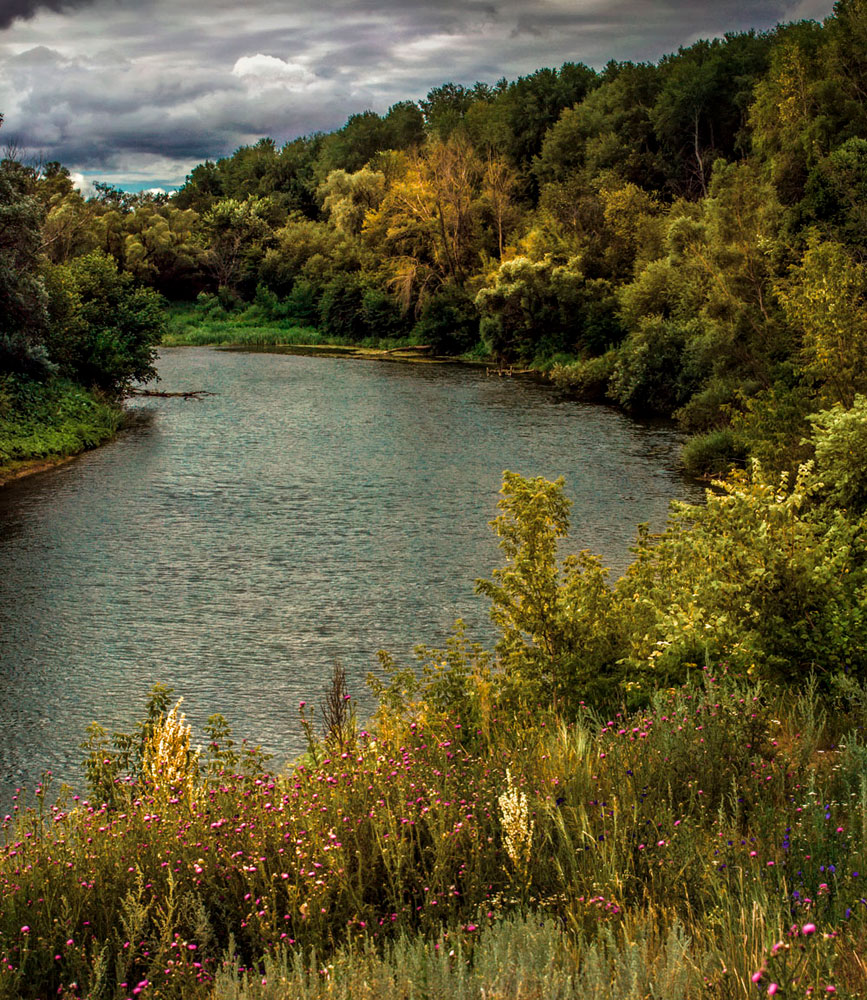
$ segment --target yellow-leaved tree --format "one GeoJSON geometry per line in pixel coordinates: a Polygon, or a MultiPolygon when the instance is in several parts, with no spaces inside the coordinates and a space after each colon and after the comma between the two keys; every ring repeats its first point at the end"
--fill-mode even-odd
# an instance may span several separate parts
{"type": "Polygon", "coordinates": [[[847,408],[851,407],[857,394],[867,392],[867,267],[855,259],[841,243],[814,241],[804,255],[800,264],[790,269],[789,279],[776,288],[789,322],[802,334],[802,357],[805,371],[818,382],[828,403],[840,403],[847,408]]]}

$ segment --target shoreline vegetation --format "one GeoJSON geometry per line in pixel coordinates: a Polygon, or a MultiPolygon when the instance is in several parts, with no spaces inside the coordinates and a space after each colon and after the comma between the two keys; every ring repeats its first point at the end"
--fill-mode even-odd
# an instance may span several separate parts
{"type": "Polygon", "coordinates": [[[294,347],[356,357],[392,357],[396,360],[435,360],[439,362],[484,363],[484,359],[479,357],[435,354],[433,346],[419,344],[409,337],[400,338],[369,336],[360,341],[326,334],[317,327],[297,324],[289,320],[275,321],[263,316],[260,310],[248,309],[235,314],[205,315],[193,304],[175,304],[168,309],[166,327],[161,344],[166,347],[189,346],[212,346],[230,348],[294,347]]]}
{"type": "Polygon", "coordinates": [[[95,394],[69,382],[58,381],[43,385],[11,379],[0,380],[0,487],[23,477],[41,472],[65,463],[84,452],[112,440],[127,423],[127,415],[116,401],[100,398],[95,394]]]}

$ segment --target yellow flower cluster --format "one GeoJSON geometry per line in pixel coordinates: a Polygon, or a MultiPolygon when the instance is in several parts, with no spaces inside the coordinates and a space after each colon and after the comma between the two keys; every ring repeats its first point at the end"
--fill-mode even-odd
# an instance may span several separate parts
{"type": "Polygon", "coordinates": [[[506,851],[517,873],[525,872],[528,867],[532,845],[534,822],[530,817],[528,801],[525,793],[513,785],[510,769],[505,772],[509,788],[498,797],[506,851]]]}
{"type": "Polygon", "coordinates": [[[191,728],[186,722],[184,714],[178,714],[182,698],[154,727],[144,746],[142,761],[144,778],[156,790],[164,792],[191,790],[197,771],[198,753],[190,748],[191,728]]]}

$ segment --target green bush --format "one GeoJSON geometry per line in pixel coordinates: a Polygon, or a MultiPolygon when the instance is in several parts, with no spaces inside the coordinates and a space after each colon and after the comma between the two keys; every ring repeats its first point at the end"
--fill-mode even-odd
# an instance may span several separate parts
{"type": "Polygon", "coordinates": [[[363,314],[363,302],[365,287],[357,275],[350,273],[341,273],[324,286],[319,305],[319,320],[322,331],[329,338],[340,338],[352,342],[360,342],[368,333],[363,314]]]}
{"type": "Polygon", "coordinates": [[[479,316],[473,300],[467,293],[453,285],[446,285],[425,301],[421,314],[412,331],[412,339],[419,344],[429,344],[437,354],[461,355],[479,342],[479,316]]]}
{"type": "Polygon", "coordinates": [[[698,477],[723,476],[734,466],[743,467],[748,453],[743,443],[731,428],[724,428],[691,437],[683,447],[681,455],[684,467],[689,474],[698,477]]]}
{"type": "Polygon", "coordinates": [[[548,373],[551,380],[559,389],[578,399],[590,402],[602,402],[608,398],[608,387],[616,366],[617,356],[616,350],[609,350],[603,355],[566,363],[555,363],[548,373]]]}
{"type": "Polygon", "coordinates": [[[639,413],[671,414],[688,400],[694,388],[685,381],[683,357],[687,341],[693,336],[695,323],[683,323],[658,317],[650,317],[641,321],[640,326],[631,332],[619,348],[609,390],[611,397],[627,410],[639,413]]]}

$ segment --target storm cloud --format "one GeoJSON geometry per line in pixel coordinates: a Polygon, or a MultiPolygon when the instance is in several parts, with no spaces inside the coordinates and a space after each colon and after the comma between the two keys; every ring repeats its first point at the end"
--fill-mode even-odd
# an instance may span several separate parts
{"type": "Polygon", "coordinates": [[[222,155],[268,134],[279,141],[340,126],[350,114],[370,108],[381,113],[398,100],[420,98],[441,82],[492,82],[575,60],[600,68],[610,59],[652,60],[698,39],[751,28],[763,31],[780,21],[828,16],[834,0],[498,0],[447,0],[434,4],[426,0],[324,0],[316,6],[296,0],[251,0],[244,6],[219,0],[0,0],[0,81],[0,111],[6,115],[2,138],[47,159],[57,159],[82,175],[125,185],[179,184],[195,163],[222,155]]]}
{"type": "Polygon", "coordinates": [[[34,16],[39,10],[47,10],[59,12],[90,3],[92,0],[1,0],[0,5],[0,30],[7,28],[17,19],[28,19],[34,16]]]}

